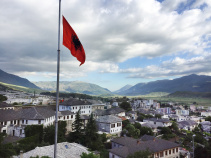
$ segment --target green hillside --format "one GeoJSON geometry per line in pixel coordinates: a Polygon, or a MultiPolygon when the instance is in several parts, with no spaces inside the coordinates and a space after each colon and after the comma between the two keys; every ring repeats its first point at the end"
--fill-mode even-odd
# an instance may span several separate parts
{"type": "Polygon", "coordinates": [[[33,88],[29,88],[27,87],[21,86],[10,84],[5,83],[1,82],[0,83],[0,90],[6,91],[4,90],[8,89],[11,89],[21,91],[28,93],[32,93],[36,92],[37,93],[46,92],[46,90],[37,89],[33,88]]]}
{"type": "MultiPolygon", "coordinates": [[[[60,92],[77,93],[81,93],[91,95],[104,95],[111,94],[111,93],[108,89],[104,88],[101,87],[95,84],[88,83],[79,81],[61,81],[59,86],[60,92]]],[[[34,82],[34,84],[41,88],[41,89],[51,91],[56,91],[56,82],[54,81],[41,81],[39,82],[34,82]]]]}

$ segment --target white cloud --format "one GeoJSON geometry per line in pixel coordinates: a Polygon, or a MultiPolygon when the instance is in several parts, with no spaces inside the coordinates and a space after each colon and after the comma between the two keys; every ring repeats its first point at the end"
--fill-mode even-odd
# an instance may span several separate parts
{"type": "MultiPolygon", "coordinates": [[[[86,51],[86,66],[77,67],[80,63],[70,56],[69,50],[61,46],[62,52],[61,57],[62,61],[61,66],[62,73],[70,78],[72,76],[86,76],[88,72],[96,71],[117,73],[118,72],[130,72],[139,73],[131,77],[146,76],[140,68],[131,68],[126,70],[122,70],[118,67],[118,63],[137,57],[145,57],[150,58],[175,55],[182,53],[186,53],[190,56],[195,55],[207,55],[211,52],[204,50],[210,47],[210,38],[208,38],[211,33],[211,25],[210,21],[211,13],[211,4],[209,0],[201,0],[193,3],[189,10],[185,10],[182,14],[178,14],[175,10],[181,3],[187,4],[187,0],[180,0],[174,1],[170,0],[166,0],[161,3],[155,0],[150,0],[144,1],[136,0],[118,1],[120,0],[106,1],[92,0],[88,1],[78,0],[72,1],[62,1],[62,12],[73,28],[78,35],[86,51]],[[207,6],[200,11],[199,7],[206,2],[207,6]]],[[[10,72],[29,72],[37,72],[45,74],[46,72],[51,73],[56,71],[58,16],[58,0],[32,0],[28,1],[24,0],[2,0],[0,3],[0,29],[5,31],[0,31],[0,40],[1,64],[4,69],[10,72]]],[[[164,61],[162,67],[150,66],[145,68],[149,73],[149,77],[158,76],[167,76],[173,74],[182,74],[182,69],[176,70],[176,65],[185,65],[185,72],[188,73],[188,69],[209,73],[207,68],[199,65],[192,61],[195,65],[188,67],[187,61],[181,58],[176,58],[170,63],[174,65],[167,68],[164,61]]],[[[191,61],[188,62],[190,66],[191,61]]]]}
{"type": "Polygon", "coordinates": [[[135,68],[123,69],[119,69],[119,71],[117,72],[124,73],[128,73],[128,77],[135,78],[149,78],[166,77],[177,76],[193,74],[197,74],[202,75],[202,74],[207,75],[209,75],[211,71],[211,54],[208,55],[195,57],[189,59],[179,58],[181,57],[176,57],[172,60],[170,60],[162,62],[162,64],[158,66],[154,65],[150,65],[143,68],[135,68]]]}

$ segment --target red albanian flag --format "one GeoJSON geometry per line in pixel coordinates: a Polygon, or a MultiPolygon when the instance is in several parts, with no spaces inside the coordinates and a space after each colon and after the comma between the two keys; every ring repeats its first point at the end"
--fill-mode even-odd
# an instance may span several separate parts
{"type": "Polygon", "coordinates": [[[63,45],[68,48],[71,52],[72,55],[77,58],[77,60],[81,62],[80,67],[83,63],[84,64],[86,56],[85,57],[85,52],[83,47],[80,41],[79,40],[79,39],[75,32],[64,17],[63,15],[63,45]]]}

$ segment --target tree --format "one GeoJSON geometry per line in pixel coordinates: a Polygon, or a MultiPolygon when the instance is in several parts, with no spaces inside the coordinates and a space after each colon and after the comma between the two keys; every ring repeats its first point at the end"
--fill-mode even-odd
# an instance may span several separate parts
{"type": "Polygon", "coordinates": [[[147,127],[141,127],[140,132],[140,136],[142,136],[146,134],[147,135],[153,135],[153,132],[151,128],[147,127]]]}
{"type": "Polygon", "coordinates": [[[152,154],[148,149],[146,150],[136,152],[133,154],[128,155],[127,158],[147,158],[151,157],[151,153],[152,154]]]}
{"type": "Polygon", "coordinates": [[[122,102],[119,106],[123,109],[127,111],[131,111],[132,109],[130,103],[123,101],[125,102],[122,102]]]}
{"type": "Polygon", "coordinates": [[[50,144],[54,144],[55,136],[55,126],[53,125],[51,125],[44,128],[44,142],[48,142],[50,144]]]}
{"type": "MultiPolygon", "coordinates": [[[[45,127],[43,131],[44,131],[43,134],[43,138],[45,143],[54,144],[55,140],[55,127],[54,125],[50,125],[50,126],[45,127]]],[[[59,121],[58,124],[58,142],[62,142],[66,141],[65,135],[66,131],[66,121],[59,121]]]]}
{"type": "Polygon", "coordinates": [[[161,118],[161,115],[159,114],[155,114],[155,118],[161,118]]]}
{"type": "Polygon", "coordinates": [[[179,132],[178,124],[174,121],[173,121],[171,126],[169,127],[175,132],[179,132]]]}
{"type": "Polygon", "coordinates": [[[138,129],[141,129],[141,124],[136,122],[135,121],[134,127],[138,129]]]}
{"type": "Polygon", "coordinates": [[[71,142],[82,143],[80,142],[84,140],[83,137],[83,132],[82,128],[83,124],[81,119],[80,116],[80,110],[81,110],[80,108],[76,114],[76,116],[75,120],[72,125],[73,132],[70,132],[68,136],[68,141],[71,142]]]}
{"type": "Polygon", "coordinates": [[[7,97],[2,95],[0,95],[0,102],[6,101],[7,99],[7,97]]]}
{"type": "Polygon", "coordinates": [[[41,142],[43,137],[43,125],[29,125],[25,127],[25,135],[26,137],[30,137],[36,135],[40,136],[39,137],[39,142],[41,142]]]}
{"type": "Polygon", "coordinates": [[[103,148],[103,145],[101,137],[97,134],[98,129],[97,128],[96,121],[94,119],[93,114],[91,114],[85,129],[86,143],[89,149],[90,148],[92,150],[99,150],[103,148]]]}
{"type": "Polygon", "coordinates": [[[92,153],[86,154],[88,153],[82,153],[81,158],[101,158],[99,156],[95,155],[92,153]]]}
{"type": "Polygon", "coordinates": [[[66,141],[65,135],[67,130],[66,128],[67,124],[66,121],[59,121],[58,124],[58,142],[62,142],[66,141]]]}
{"type": "Polygon", "coordinates": [[[211,123],[211,116],[209,116],[205,118],[205,121],[210,121],[211,123]]]}
{"type": "Polygon", "coordinates": [[[125,120],[121,122],[123,123],[122,124],[123,128],[125,128],[129,123],[130,125],[130,121],[129,120],[125,120]]]}
{"type": "Polygon", "coordinates": [[[169,127],[160,127],[161,131],[161,134],[172,134],[172,133],[169,127]]]}
{"type": "Polygon", "coordinates": [[[128,124],[126,127],[127,131],[128,131],[127,135],[132,137],[137,138],[140,136],[140,130],[135,128],[132,124],[128,124]]]}

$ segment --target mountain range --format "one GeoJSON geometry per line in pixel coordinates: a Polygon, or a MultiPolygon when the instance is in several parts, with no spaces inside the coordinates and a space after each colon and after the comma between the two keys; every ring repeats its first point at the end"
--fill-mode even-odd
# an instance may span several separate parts
{"type": "Polygon", "coordinates": [[[30,88],[40,89],[39,87],[32,83],[28,80],[24,78],[11,74],[8,73],[0,69],[0,82],[7,83],[7,84],[11,84],[15,85],[22,86],[30,88]]]}
{"type": "MultiPolygon", "coordinates": [[[[110,93],[112,92],[105,88],[103,88],[95,84],[88,83],[79,81],[60,81],[59,86],[60,91],[63,92],[81,93],[91,95],[101,95],[112,94],[110,93]]],[[[37,82],[32,82],[39,87],[44,90],[52,91],[56,91],[56,81],[41,81],[37,82]]]]}
{"type": "Polygon", "coordinates": [[[173,93],[179,91],[201,92],[211,92],[211,76],[199,75],[192,74],[192,75],[182,77],[171,80],[159,80],[146,83],[139,83],[135,85],[128,89],[119,92],[116,94],[125,95],[145,95],[154,92],[160,92],[173,93]]]}
{"type": "MultiPolygon", "coordinates": [[[[91,95],[104,95],[111,96],[114,94],[130,96],[141,95],[145,95],[150,94],[155,92],[174,93],[179,91],[192,92],[211,92],[211,76],[199,75],[191,74],[193,75],[185,76],[171,80],[159,80],[146,83],[139,83],[133,86],[129,85],[127,85],[118,90],[114,92],[112,92],[105,88],[99,86],[95,84],[78,81],[60,81],[60,91],[62,92],[81,93],[91,95]]],[[[56,81],[45,81],[33,82],[33,83],[24,78],[11,74],[5,72],[1,70],[0,71],[0,82],[16,85],[32,88],[41,89],[51,91],[56,91],[56,81]]]]}

